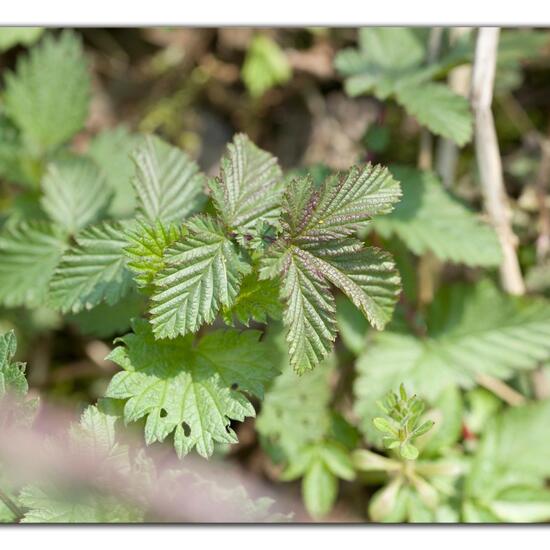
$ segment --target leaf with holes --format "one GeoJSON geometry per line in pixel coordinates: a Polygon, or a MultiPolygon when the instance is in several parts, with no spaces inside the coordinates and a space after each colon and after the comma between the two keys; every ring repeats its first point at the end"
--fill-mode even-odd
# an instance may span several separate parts
{"type": "Polygon", "coordinates": [[[264,386],[277,374],[265,353],[265,348],[258,341],[259,333],[255,331],[238,332],[233,330],[211,332],[194,345],[192,336],[177,338],[173,340],[156,340],[148,323],[139,319],[134,325],[134,333],[120,339],[124,346],[117,347],[108,357],[124,369],[113,378],[106,392],[107,397],[127,400],[124,409],[125,422],[132,422],[146,416],[145,437],[147,444],[162,440],[174,433],[174,444],[179,457],[184,456],[196,447],[198,453],[207,458],[214,452],[214,443],[236,443],[237,437],[230,425],[231,420],[243,421],[246,417],[255,415],[254,408],[245,394],[263,397],[264,386]]]}

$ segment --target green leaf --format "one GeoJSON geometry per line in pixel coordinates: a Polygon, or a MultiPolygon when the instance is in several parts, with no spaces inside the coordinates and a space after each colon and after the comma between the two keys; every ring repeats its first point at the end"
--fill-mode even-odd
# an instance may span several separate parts
{"type": "Polygon", "coordinates": [[[152,297],[151,321],[156,336],[173,338],[179,334],[184,335],[190,332],[196,332],[203,323],[212,323],[221,306],[230,306],[234,301],[239,289],[242,277],[250,270],[250,266],[241,259],[235,246],[225,235],[221,226],[213,218],[196,216],[185,225],[187,232],[184,238],[168,249],[164,257],[166,268],[155,277],[154,282],[156,289],[152,297]]]}
{"type": "Polygon", "coordinates": [[[40,43],[32,48],[29,54],[18,59],[16,72],[7,74],[4,99],[6,112],[15,122],[31,145],[43,151],[53,149],[64,143],[83,127],[88,111],[90,92],[90,78],[80,39],[73,31],[65,30],[57,38],[48,33],[40,43]]]}
{"type": "Polygon", "coordinates": [[[330,427],[329,403],[332,395],[329,380],[333,369],[329,359],[314,370],[298,378],[288,362],[283,332],[281,331],[272,336],[268,333],[268,339],[272,345],[269,354],[282,365],[282,372],[267,391],[260,412],[256,421],[256,429],[261,437],[262,446],[273,456],[275,461],[287,460],[297,454],[303,446],[320,440],[326,435],[330,427]]]}
{"type": "Polygon", "coordinates": [[[155,277],[165,266],[164,255],[167,249],[183,236],[183,229],[174,223],[164,224],[159,220],[153,224],[138,218],[136,227],[129,228],[126,232],[128,243],[123,250],[128,259],[128,267],[134,274],[134,278],[139,287],[146,287],[152,284],[155,277]]]}
{"type": "Polygon", "coordinates": [[[224,309],[223,313],[224,319],[227,324],[233,324],[235,319],[240,323],[248,327],[251,321],[266,323],[269,318],[276,320],[281,319],[281,306],[279,298],[279,284],[277,280],[258,280],[258,275],[256,271],[244,276],[239,293],[231,307],[224,309]]]}
{"type": "Polygon", "coordinates": [[[330,471],[339,478],[344,480],[351,481],[355,479],[355,473],[351,459],[345,447],[337,443],[330,441],[326,441],[321,446],[319,450],[320,455],[325,464],[330,471]]]}
{"type": "Polygon", "coordinates": [[[90,309],[103,302],[113,305],[125,296],[132,286],[132,276],[127,268],[123,248],[127,243],[124,237],[123,225],[112,222],[107,222],[86,229],[76,235],[76,245],[72,246],[65,254],[51,281],[49,301],[52,306],[64,313],[77,313],[85,309],[90,309]]]}
{"type": "Polygon", "coordinates": [[[429,311],[427,321],[427,338],[421,339],[405,334],[386,331],[373,337],[371,344],[357,362],[358,376],[355,386],[356,402],[355,411],[362,420],[361,428],[372,436],[371,419],[376,413],[376,401],[385,393],[403,381],[409,389],[430,400],[435,400],[448,385],[456,385],[467,388],[472,387],[478,374],[486,374],[500,378],[510,377],[514,372],[536,368],[539,362],[550,359],[550,309],[545,301],[527,298],[520,298],[503,295],[487,280],[476,285],[454,285],[441,290],[429,311]]]}
{"type": "Polygon", "coordinates": [[[374,219],[374,229],[386,239],[395,234],[417,255],[421,255],[428,251],[433,252],[440,260],[457,262],[472,266],[494,267],[500,265],[502,255],[500,245],[495,232],[491,227],[481,221],[446,190],[433,172],[422,172],[404,167],[396,167],[391,170],[402,183],[403,199],[389,215],[374,219]]]}
{"type": "Polygon", "coordinates": [[[83,157],[71,157],[49,165],[42,183],[43,195],[41,203],[45,211],[55,223],[67,230],[69,234],[74,234],[88,225],[99,220],[106,211],[112,195],[101,172],[94,162],[83,157]]]}
{"type": "Polygon", "coordinates": [[[313,518],[319,519],[329,513],[333,507],[337,497],[338,487],[338,481],[336,476],[332,473],[323,460],[318,459],[312,462],[304,476],[302,484],[302,494],[305,505],[308,511],[313,518]]]}
{"type": "Polygon", "coordinates": [[[130,320],[135,317],[139,317],[144,311],[144,301],[143,297],[134,292],[129,292],[128,294],[113,305],[109,305],[103,302],[88,310],[83,310],[76,314],[68,315],[66,318],[68,322],[76,325],[81,333],[88,336],[94,336],[100,338],[107,338],[117,335],[126,333],[131,327],[130,320]]]}
{"type": "Polygon", "coordinates": [[[89,492],[82,494],[66,494],[66,492],[59,491],[49,486],[45,489],[37,486],[27,486],[20,494],[20,502],[27,510],[21,522],[26,523],[95,523],[130,523],[143,521],[142,513],[129,505],[122,503],[114,497],[93,494],[89,492]]]}
{"type": "Polygon", "coordinates": [[[359,45],[361,50],[372,64],[392,70],[401,70],[420,65],[424,60],[426,53],[425,48],[414,29],[406,27],[372,27],[359,29],[359,45]]]}
{"type": "Polygon", "coordinates": [[[490,510],[502,521],[508,523],[523,523],[546,522],[550,519],[550,492],[548,489],[517,486],[505,490],[499,493],[489,505],[490,510]]]}
{"type": "Polygon", "coordinates": [[[349,171],[329,176],[321,185],[319,189],[314,188],[311,178],[295,179],[289,183],[285,196],[283,221],[286,230],[292,238],[305,242],[315,239],[326,240],[349,236],[359,229],[366,227],[374,216],[389,213],[401,197],[400,183],[393,178],[388,170],[379,165],[374,166],[369,163],[362,168],[354,166],[349,171]]]}
{"type": "Polygon", "coordinates": [[[125,422],[131,422],[146,416],[145,437],[147,444],[163,440],[174,432],[174,445],[179,456],[185,455],[195,447],[200,455],[207,457],[214,452],[214,443],[237,443],[236,434],[230,426],[231,420],[243,421],[245,417],[255,415],[254,408],[243,392],[262,398],[265,384],[274,377],[275,371],[265,354],[265,347],[258,342],[259,333],[255,331],[238,332],[233,330],[211,332],[194,345],[191,337],[179,337],[173,340],[156,340],[147,321],[137,320],[134,326],[134,332],[121,339],[125,346],[116,347],[109,357],[125,370],[115,375],[106,392],[107,397],[127,400],[124,410],[125,422]]]}
{"type": "Polygon", "coordinates": [[[285,303],[283,318],[286,327],[291,365],[300,373],[313,368],[329,354],[336,336],[335,302],[329,284],[337,286],[350,298],[376,328],[382,328],[391,316],[400,288],[400,280],[390,256],[376,249],[364,249],[362,243],[347,236],[367,223],[374,214],[390,211],[392,205],[400,196],[399,185],[384,168],[368,165],[362,170],[354,167],[350,172],[327,178],[319,190],[315,189],[310,178],[297,179],[290,182],[283,202],[282,233],[263,258],[260,274],[262,278],[280,277],[282,281],[281,297],[285,303]]]}
{"type": "Polygon", "coordinates": [[[29,46],[36,42],[45,30],[43,27],[0,27],[0,52],[6,51],[18,44],[25,46],[29,46]]]}
{"type": "Polygon", "coordinates": [[[17,347],[17,342],[14,330],[0,335],[0,429],[4,430],[14,424],[23,427],[28,427],[33,421],[38,405],[38,399],[27,399],[28,385],[25,375],[25,364],[13,361],[17,347]]]}
{"type": "Polygon", "coordinates": [[[23,222],[17,225],[5,227],[0,234],[0,302],[7,307],[14,307],[24,305],[28,307],[35,307],[43,302],[46,296],[49,282],[60,259],[66,247],[65,236],[57,227],[44,222],[36,221],[32,222],[23,222]]]}
{"type": "Polygon", "coordinates": [[[289,62],[284,53],[274,40],[263,34],[258,34],[252,40],[248,48],[245,60],[242,69],[242,78],[251,96],[255,98],[260,97],[268,90],[279,84],[283,84],[291,78],[292,74],[292,70],[289,62]]]}
{"type": "Polygon", "coordinates": [[[142,144],[134,153],[132,157],[135,164],[136,174],[133,182],[138,198],[138,207],[141,213],[150,221],[154,222],[160,219],[162,222],[181,221],[201,208],[205,200],[203,192],[204,184],[204,176],[200,173],[197,165],[181,150],[166,143],[156,136],[147,136],[142,144]]]}
{"type": "Polygon", "coordinates": [[[125,127],[119,126],[113,129],[103,130],[92,138],[86,154],[95,161],[105,175],[107,184],[114,194],[113,198],[109,206],[109,213],[117,218],[130,216],[137,205],[136,194],[131,180],[134,175],[134,164],[131,158],[131,154],[141,142],[139,135],[131,134],[125,127]]]}
{"type": "Polygon", "coordinates": [[[550,400],[547,400],[519,407],[511,408],[493,418],[485,428],[481,443],[474,458],[470,472],[466,479],[465,486],[466,495],[490,506],[491,501],[498,500],[500,492],[511,487],[524,486],[539,488],[550,475],[550,462],[548,458],[550,451],[550,441],[547,436],[550,419],[550,400]]]}
{"type": "Polygon", "coordinates": [[[413,86],[402,85],[396,93],[396,99],[408,112],[416,118],[421,125],[425,126],[435,134],[449,139],[462,146],[471,140],[473,128],[473,119],[470,109],[468,100],[452,91],[447,86],[437,83],[426,83],[421,85],[413,86]]]}
{"type": "Polygon", "coordinates": [[[213,201],[220,217],[228,228],[244,230],[255,227],[258,221],[276,222],[280,209],[281,194],[283,190],[283,180],[281,170],[277,163],[277,159],[267,152],[262,150],[252,143],[245,134],[237,134],[228,146],[225,154],[221,160],[220,176],[208,181],[213,201]]]}

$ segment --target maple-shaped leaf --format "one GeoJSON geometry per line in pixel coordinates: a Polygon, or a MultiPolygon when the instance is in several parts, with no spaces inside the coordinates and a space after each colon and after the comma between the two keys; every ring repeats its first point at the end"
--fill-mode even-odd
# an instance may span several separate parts
{"type": "Polygon", "coordinates": [[[368,164],[362,169],[355,167],[348,172],[329,177],[317,189],[310,178],[295,179],[289,185],[283,201],[282,233],[268,250],[262,261],[261,278],[282,277],[281,297],[285,303],[283,318],[286,329],[291,364],[299,374],[314,367],[330,353],[336,336],[336,319],[334,298],[330,288],[331,284],[341,289],[363,313],[374,327],[381,329],[390,319],[400,288],[400,279],[390,256],[378,249],[364,248],[362,243],[350,236],[357,230],[365,226],[374,215],[389,212],[400,196],[399,184],[386,169],[368,164]]]}
{"type": "Polygon", "coordinates": [[[283,182],[282,173],[275,157],[255,146],[245,134],[237,134],[232,143],[228,145],[226,154],[222,157],[220,176],[209,181],[209,185],[214,203],[221,219],[228,228],[235,229],[253,228],[258,221],[276,221],[280,208],[280,201],[283,188],[283,182]]]}
{"type": "Polygon", "coordinates": [[[145,437],[147,444],[162,440],[174,433],[174,445],[179,456],[183,456],[196,447],[198,453],[208,458],[213,452],[215,443],[236,443],[238,438],[230,425],[231,420],[243,421],[246,417],[255,415],[254,408],[245,394],[263,397],[264,385],[277,374],[266,354],[265,347],[258,342],[260,333],[256,331],[239,332],[234,330],[216,331],[208,334],[195,344],[191,335],[170,340],[156,340],[150,325],[143,319],[134,322],[134,332],[120,339],[124,346],[115,347],[109,358],[125,369],[114,376],[106,392],[107,397],[127,400],[124,409],[125,422],[132,422],[146,416],[145,437]]]}
{"type": "Polygon", "coordinates": [[[188,221],[185,226],[185,236],[169,248],[164,255],[165,268],[156,275],[153,282],[156,289],[152,295],[151,322],[157,337],[173,337],[197,331],[203,323],[212,323],[221,306],[231,306],[238,292],[242,278],[250,270],[250,266],[240,258],[237,248],[225,234],[223,229],[217,220],[206,216],[197,216],[188,221]]]}

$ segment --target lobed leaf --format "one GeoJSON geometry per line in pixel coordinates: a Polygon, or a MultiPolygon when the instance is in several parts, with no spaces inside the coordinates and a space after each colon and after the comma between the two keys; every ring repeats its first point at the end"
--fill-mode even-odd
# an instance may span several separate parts
{"type": "Polygon", "coordinates": [[[117,347],[108,357],[125,369],[113,378],[106,392],[107,397],[127,400],[124,410],[125,422],[131,422],[146,416],[145,437],[147,444],[163,440],[174,432],[174,444],[179,457],[184,456],[195,447],[200,455],[207,457],[214,452],[214,443],[236,443],[237,437],[230,425],[231,420],[243,421],[245,417],[256,415],[253,407],[243,392],[262,397],[264,385],[274,377],[275,371],[265,354],[264,348],[258,341],[259,333],[255,331],[238,332],[233,330],[210,332],[194,346],[191,336],[177,338],[173,340],[156,340],[148,323],[138,319],[134,326],[134,332],[121,339],[124,346],[117,347]]]}

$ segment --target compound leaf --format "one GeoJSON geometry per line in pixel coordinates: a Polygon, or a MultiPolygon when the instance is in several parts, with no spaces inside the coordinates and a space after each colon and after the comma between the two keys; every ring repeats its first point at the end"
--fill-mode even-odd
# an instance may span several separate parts
{"type": "Polygon", "coordinates": [[[262,397],[264,385],[271,380],[276,373],[265,354],[265,348],[258,341],[260,333],[253,331],[238,332],[233,330],[211,332],[194,345],[191,336],[177,338],[173,340],[156,340],[148,323],[139,319],[134,326],[134,333],[120,339],[125,344],[116,348],[109,357],[125,370],[115,375],[107,390],[107,397],[127,400],[124,410],[125,422],[131,422],[146,416],[145,437],[147,444],[164,440],[169,434],[174,433],[174,445],[179,456],[185,455],[195,447],[200,455],[207,457],[213,453],[215,443],[236,443],[237,437],[230,425],[231,420],[243,421],[245,417],[255,415],[254,408],[243,392],[262,397]]]}

